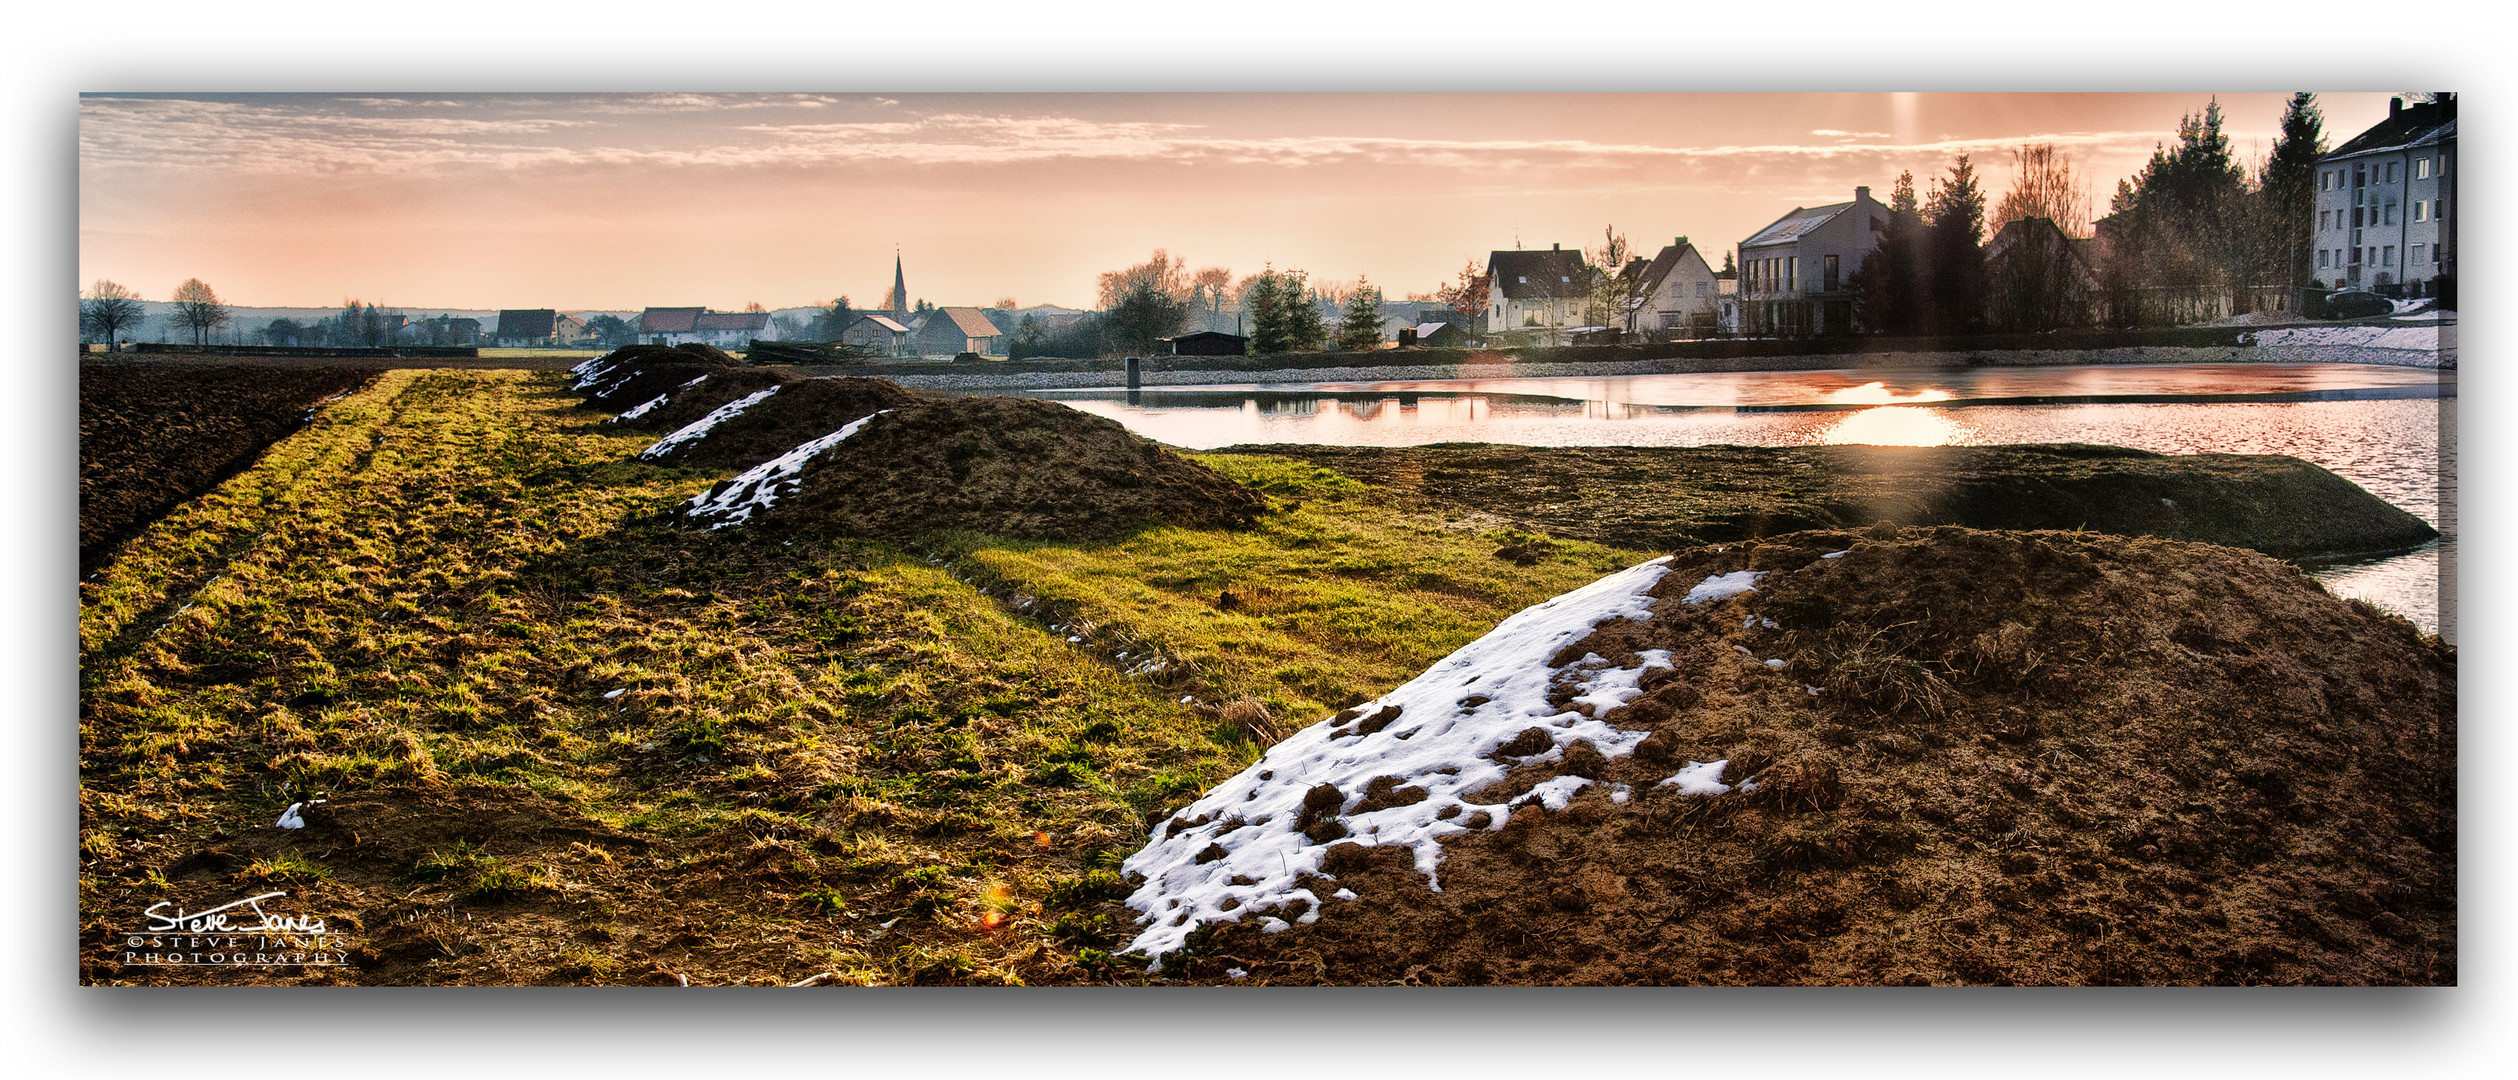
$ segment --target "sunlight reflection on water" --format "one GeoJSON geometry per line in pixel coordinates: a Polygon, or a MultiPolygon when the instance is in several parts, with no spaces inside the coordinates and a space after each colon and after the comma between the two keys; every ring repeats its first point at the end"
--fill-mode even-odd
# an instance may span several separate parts
{"type": "Polygon", "coordinates": [[[2170,453],[2287,454],[2324,466],[2442,529],[2443,541],[2409,554],[2315,573],[2337,594],[2367,598],[2433,632],[2441,630],[2443,567],[2453,567],[2456,522],[2440,495],[2455,484],[2454,462],[2441,459],[2440,431],[2454,429],[2456,397],[2323,401],[1935,406],[1971,398],[2171,392],[2181,387],[2210,394],[2324,391],[2362,387],[2419,388],[2441,376],[2425,370],[2345,365],[2183,365],[2124,368],[1981,369],[1879,378],[1852,372],[1774,372],[1602,379],[1501,379],[1327,386],[1179,387],[1147,391],[1132,405],[1123,391],[1066,391],[1043,395],[1115,420],[1150,438],[1189,449],[1268,443],[1401,446],[1446,442],[1486,442],[1542,446],[1873,445],[1988,445],[2049,442],[2093,442],[2170,453]],[[1681,409],[1665,403],[1710,399],[1738,403],[1681,409]]]}

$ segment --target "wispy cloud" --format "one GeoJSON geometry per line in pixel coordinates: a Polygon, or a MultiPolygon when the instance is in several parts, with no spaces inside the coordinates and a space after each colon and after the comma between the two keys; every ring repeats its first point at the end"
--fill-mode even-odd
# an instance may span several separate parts
{"type": "Polygon", "coordinates": [[[1901,142],[1884,133],[1817,129],[1809,141],[1698,145],[1580,139],[1442,138],[1385,135],[1225,134],[1201,124],[962,112],[905,115],[890,111],[893,99],[875,98],[884,120],[783,122],[772,113],[740,125],[709,125],[705,113],[790,108],[821,110],[849,102],[813,94],[643,94],[530,102],[507,98],[497,108],[459,117],[410,112],[419,103],[403,98],[346,98],[267,102],[94,98],[82,100],[81,167],[144,166],[278,172],[340,171],[405,172],[592,167],[730,168],[822,165],[977,166],[1099,161],[1302,169],[1361,163],[1494,172],[1566,168],[1612,170],[1654,163],[1754,165],[1826,161],[1839,163],[1987,153],[2035,141],[2083,152],[2142,152],[2162,137],[2150,131],[2053,132],[1901,142]],[[663,127],[625,126],[617,117],[639,114],[685,118],[663,127]]]}

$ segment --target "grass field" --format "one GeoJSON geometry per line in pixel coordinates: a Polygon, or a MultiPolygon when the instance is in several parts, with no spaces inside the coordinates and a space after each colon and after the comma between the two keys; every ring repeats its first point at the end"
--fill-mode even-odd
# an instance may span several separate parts
{"type": "Polygon", "coordinates": [[[1247,533],[1154,529],[1108,545],[1054,546],[951,533],[905,547],[827,538],[688,533],[661,524],[662,512],[728,473],[635,463],[648,437],[607,431],[546,373],[402,370],[337,403],[246,471],[146,530],[81,589],[81,909],[84,982],[514,983],[1077,982],[1140,977],[1097,951],[1125,938],[1116,867],[1154,818],[1250,761],[1275,732],[1390,688],[1515,611],[1647,554],[1493,531],[1406,509],[1330,471],[1273,457],[1219,456],[1200,460],[1271,495],[1276,507],[1247,533]],[[203,907],[279,888],[354,939],[343,967],[196,969],[124,964],[121,937],[159,900],[203,907]],[[274,829],[282,808],[313,796],[328,800],[306,830],[274,829]],[[1500,543],[1539,559],[1525,568],[1495,556],[1500,543]]]}

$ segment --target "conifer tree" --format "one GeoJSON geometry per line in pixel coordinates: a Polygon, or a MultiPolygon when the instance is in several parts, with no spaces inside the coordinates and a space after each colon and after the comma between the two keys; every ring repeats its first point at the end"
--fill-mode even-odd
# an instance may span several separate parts
{"type": "Polygon", "coordinates": [[[1336,349],[1344,353],[1377,349],[1384,341],[1381,330],[1380,308],[1383,297],[1382,291],[1359,277],[1358,284],[1348,295],[1336,341],[1336,349]]]}

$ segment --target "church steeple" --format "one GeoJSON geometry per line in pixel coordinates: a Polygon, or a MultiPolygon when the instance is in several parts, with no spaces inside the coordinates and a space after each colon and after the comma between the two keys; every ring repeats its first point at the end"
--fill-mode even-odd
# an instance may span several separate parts
{"type": "Polygon", "coordinates": [[[909,312],[909,302],[907,295],[900,257],[896,249],[895,283],[893,287],[893,313],[896,318],[905,318],[909,312]]]}

